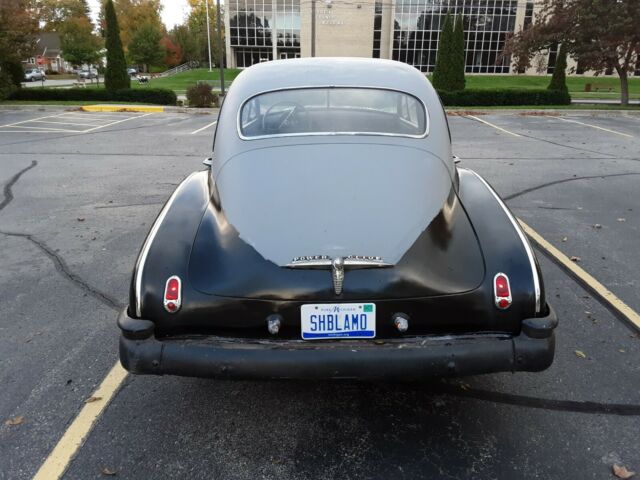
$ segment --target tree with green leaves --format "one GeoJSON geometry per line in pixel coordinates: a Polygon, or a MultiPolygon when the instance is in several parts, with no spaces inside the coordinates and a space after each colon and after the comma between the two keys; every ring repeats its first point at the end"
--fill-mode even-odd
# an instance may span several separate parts
{"type": "Polygon", "coordinates": [[[102,42],[100,38],[93,33],[93,26],[87,17],[73,17],[65,22],[60,28],[61,49],[65,60],[75,65],[91,65],[97,62],[101,56],[102,42]]]}
{"type": "Polygon", "coordinates": [[[0,95],[5,95],[14,89],[19,88],[24,77],[24,73],[21,61],[33,55],[35,48],[35,38],[38,28],[38,23],[33,14],[33,2],[29,0],[0,0],[0,95]]]}
{"type": "Polygon", "coordinates": [[[37,12],[39,21],[42,23],[44,31],[51,31],[60,32],[63,26],[73,18],[90,18],[90,11],[87,0],[37,0],[37,12]]]}
{"type": "Polygon", "coordinates": [[[621,93],[621,105],[628,105],[629,97],[628,78],[635,68],[640,51],[640,15],[639,0],[540,0],[540,8],[532,25],[514,35],[506,45],[504,53],[512,55],[517,69],[529,68],[533,56],[560,42],[566,48],[566,52],[585,69],[600,73],[612,68],[619,74],[621,93]]]}
{"type": "Polygon", "coordinates": [[[149,65],[155,65],[159,64],[164,60],[165,52],[160,42],[163,37],[163,33],[157,25],[151,22],[147,22],[139,26],[128,45],[128,54],[130,59],[135,63],[143,66],[143,71],[147,73],[149,65]]]}
{"type": "Polygon", "coordinates": [[[566,44],[562,43],[558,51],[550,84],[547,88],[550,90],[561,91],[568,93],[568,88],[566,82],[567,54],[566,44]]]}
{"type": "Polygon", "coordinates": [[[106,39],[105,44],[107,51],[107,63],[105,75],[105,87],[109,90],[115,90],[119,89],[130,88],[130,78],[127,72],[127,67],[120,37],[118,22],[116,14],[112,0],[107,0],[105,4],[105,13],[106,39]]]}
{"type": "Polygon", "coordinates": [[[439,38],[436,62],[432,78],[433,85],[437,90],[450,91],[454,91],[453,85],[454,77],[454,69],[453,48],[454,38],[453,21],[451,16],[448,13],[445,18],[444,24],[439,38]]]}
{"type": "Polygon", "coordinates": [[[456,18],[453,34],[452,61],[453,65],[452,70],[452,82],[451,91],[457,91],[464,90],[466,82],[465,79],[465,68],[466,64],[465,51],[464,28],[464,18],[462,14],[456,18]]]}
{"type": "Polygon", "coordinates": [[[198,33],[194,32],[188,25],[184,24],[185,25],[177,25],[171,30],[170,35],[172,42],[180,47],[181,51],[181,57],[179,63],[202,60],[200,51],[200,39],[198,33]]]}

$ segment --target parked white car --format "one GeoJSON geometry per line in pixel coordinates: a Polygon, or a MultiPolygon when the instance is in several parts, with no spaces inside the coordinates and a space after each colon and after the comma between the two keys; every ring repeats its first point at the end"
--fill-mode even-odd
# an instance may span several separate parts
{"type": "Polygon", "coordinates": [[[35,68],[31,68],[33,69],[29,69],[25,70],[24,79],[29,82],[41,81],[46,80],[46,76],[44,72],[39,69],[35,68]]]}

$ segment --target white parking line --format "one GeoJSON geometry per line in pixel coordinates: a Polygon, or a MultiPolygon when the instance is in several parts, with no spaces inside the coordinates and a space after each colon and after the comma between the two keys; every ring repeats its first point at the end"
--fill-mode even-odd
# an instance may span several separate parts
{"type": "Polygon", "coordinates": [[[61,115],[47,115],[49,116],[38,117],[34,119],[24,120],[25,121],[15,122],[10,124],[0,125],[0,128],[10,127],[12,126],[19,125],[33,121],[38,120],[49,118],[57,117],[61,115]]]}
{"type": "Polygon", "coordinates": [[[512,132],[493,124],[478,117],[473,115],[466,115],[466,117],[471,118],[480,122],[496,129],[503,132],[516,137],[522,137],[519,134],[512,132]]]}
{"type": "Polygon", "coordinates": [[[82,131],[79,133],[88,133],[97,130],[101,128],[105,128],[110,126],[131,120],[148,116],[153,114],[155,112],[151,112],[142,115],[130,117],[117,121],[109,123],[105,125],[99,126],[82,131]]]}
{"type": "Polygon", "coordinates": [[[15,126],[15,127],[12,125],[8,125],[4,127],[6,128],[27,129],[33,130],[37,130],[38,132],[42,130],[47,131],[70,132],[78,133],[82,131],[80,130],[64,129],[58,129],[47,127],[38,127],[23,125],[15,126]]]}
{"type": "Polygon", "coordinates": [[[95,123],[88,124],[84,123],[59,122],[58,121],[46,120],[33,120],[30,122],[35,123],[42,123],[49,124],[64,125],[87,126],[95,126],[95,123]]]}
{"type": "Polygon", "coordinates": [[[630,138],[634,138],[634,136],[629,134],[624,133],[594,125],[581,122],[576,120],[559,117],[552,117],[553,119],[562,120],[562,121],[574,123],[589,127],[607,132],[626,137],[630,138]]]}
{"type": "Polygon", "coordinates": [[[208,128],[217,124],[217,120],[213,122],[204,126],[204,127],[198,129],[190,133],[192,134],[196,134],[208,128]]]}

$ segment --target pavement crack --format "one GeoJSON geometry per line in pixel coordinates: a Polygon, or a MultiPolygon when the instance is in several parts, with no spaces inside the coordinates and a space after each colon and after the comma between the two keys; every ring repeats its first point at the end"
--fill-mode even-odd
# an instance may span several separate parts
{"type": "Polygon", "coordinates": [[[31,234],[12,232],[0,231],[2,235],[27,239],[39,248],[52,262],[57,272],[80,288],[82,290],[99,301],[106,306],[119,312],[124,306],[114,298],[107,294],[92,286],[80,276],[72,271],[61,256],[59,255],[44,242],[36,238],[31,234]]]}
{"type": "Polygon", "coordinates": [[[586,401],[577,401],[540,398],[479,389],[464,389],[458,386],[447,384],[441,386],[442,392],[452,396],[463,397],[503,404],[548,410],[563,411],[590,414],[600,414],[624,416],[640,416],[640,405],[626,404],[605,403],[586,401]]]}
{"type": "Polygon", "coordinates": [[[37,166],[38,162],[34,159],[31,164],[18,172],[6,182],[3,189],[4,197],[0,205],[0,211],[2,211],[5,207],[9,205],[14,198],[12,188],[22,175],[31,169],[37,166]]]}
{"type": "Polygon", "coordinates": [[[506,201],[508,201],[526,194],[551,186],[578,180],[600,179],[625,176],[640,175],[640,172],[628,172],[626,173],[622,173],[602,175],[584,176],[574,177],[548,182],[532,187],[523,190],[504,197],[502,198],[506,201]]]}

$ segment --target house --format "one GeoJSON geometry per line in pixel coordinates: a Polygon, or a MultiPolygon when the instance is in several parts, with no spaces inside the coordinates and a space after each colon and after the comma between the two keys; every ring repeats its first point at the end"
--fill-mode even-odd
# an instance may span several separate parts
{"type": "Polygon", "coordinates": [[[65,73],[72,70],[72,65],[65,61],[61,50],[59,34],[54,32],[41,32],[36,39],[36,46],[33,57],[27,59],[22,61],[24,68],[37,67],[43,69],[48,72],[65,73]]]}

